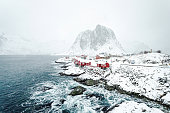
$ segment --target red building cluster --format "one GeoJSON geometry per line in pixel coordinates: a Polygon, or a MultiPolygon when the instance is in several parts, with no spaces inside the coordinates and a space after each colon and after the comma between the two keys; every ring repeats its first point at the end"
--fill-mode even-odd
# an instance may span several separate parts
{"type": "Polygon", "coordinates": [[[82,62],[74,58],[73,60],[74,64],[82,67],[86,66],[97,67],[99,67],[103,69],[108,68],[110,67],[109,63],[106,62],[105,64],[97,64],[97,66],[92,66],[91,63],[92,62],[83,62],[82,60],[82,62]]]}
{"type": "Polygon", "coordinates": [[[91,62],[80,62],[79,60],[75,59],[73,59],[74,64],[81,66],[91,66],[91,62]]]}

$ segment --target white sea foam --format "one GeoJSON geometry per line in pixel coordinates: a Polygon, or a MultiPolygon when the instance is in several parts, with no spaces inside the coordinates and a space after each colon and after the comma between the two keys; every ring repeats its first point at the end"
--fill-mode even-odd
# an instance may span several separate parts
{"type": "Polygon", "coordinates": [[[78,113],[96,113],[98,108],[100,112],[104,106],[112,106],[116,104],[120,103],[123,101],[129,100],[133,100],[134,99],[129,96],[125,95],[112,91],[113,92],[108,91],[103,88],[96,87],[90,86],[85,86],[78,83],[72,80],[65,80],[59,83],[56,83],[52,81],[50,81],[38,84],[33,88],[32,95],[30,98],[30,101],[36,101],[36,104],[42,104],[46,102],[53,102],[49,111],[53,112],[57,111],[58,112],[62,112],[62,110],[67,110],[78,113]],[[82,86],[87,89],[82,95],[74,96],[69,95],[69,94],[74,86],[82,86]],[[53,88],[45,91],[39,90],[43,87],[48,87],[53,88]],[[97,95],[87,98],[89,97],[85,94],[92,94],[97,95]],[[67,100],[62,105],[60,101],[62,99],[67,100]]]}

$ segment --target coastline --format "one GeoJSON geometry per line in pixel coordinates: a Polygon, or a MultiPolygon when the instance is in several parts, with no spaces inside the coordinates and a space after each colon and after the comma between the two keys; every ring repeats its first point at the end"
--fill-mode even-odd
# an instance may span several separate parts
{"type": "MultiPolygon", "coordinates": [[[[152,92],[155,91],[154,93],[156,93],[156,98],[152,95],[146,94],[149,92],[142,92],[138,85],[136,87],[134,82],[134,84],[131,84],[135,86],[128,86],[129,84],[127,83],[132,83],[132,82],[129,78],[131,77],[132,79],[132,76],[126,76],[128,71],[131,70],[133,70],[132,73],[127,74],[135,75],[135,77],[147,78],[149,81],[148,77],[152,79],[149,80],[155,80],[155,79],[151,78],[153,77],[153,74],[155,71],[154,67],[147,66],[145,67],[141,67],[146,71],[146,68],[152,68],[152,69],[153,72],[150,72],[149,75],[147,71],[146,73],[138,72],[139,73],[134,72],[137,70],[138,71],[141,70],[139,66],[134,66],[136,69],[130,69],[128,69],[132,67],[126,64],[124,68],[122,65],[114,63],[115,64],[113,68],[110,68],[103,71],[103,69],[97,69],[98,72],[97,75],[95,71],[89,71],[89,69],[85,67],[77,67],[72,61],[72,57],[71,57],[68,59],[62,58],[57,61],[58,63],[62,63],[64,64],[63,68],[63,72],[59,73],[62,75],[69,76],[74,76],[74,80],[84,85],[91,86],[97,86],[104,85],[104,88],[110,91],[116,90],[117,91],[122,94],[126,94],[132,96],[134,96],[138,98],[144,99],[155,102],[161,105],[163,105],[169,112],[170,105],[169,100],[166,100],[165,96],[169,95],[169,86],[167,86],[167,83],[163,88],[161,85],[162,91],[162,92],[154,89],[152,92]],[[147,73],[148,78],[146,75],[145,75],[147,73]],[[123,71],[123,72],[120,71],[124,70],[123,71]],[[124,82],[124,84],[121,83],[124,82]],[[151,75],[152,75],[152,76],[148,76],[151,75]],[[117,81],[116,79],[117,77],[117,81]]],[[[163,74],[169,77],[169,71],[166,70],[169,68],[160,68],[161,76],[163,74]],[[164,73],[167,72],[166,74],[164,73]]],[[[153,87],[152,86],[148,87],[148,86],[146,87],[153,89],[153,87]]],[[[110,110],[106,112],[108,112],[112,110],[113,109],[109,108],[110,110]]],[[[147,69],[149,70],[151,71],[151,70],[151,69],[147,69]]],[[[146,82],[142,83],[145,84],[146,82]]],[[[137,81],[136,81],[137,83],[139,82],[137,81]]],[[[155,84],[154,84],[155,86],[157,85],[155,84]]],[[[160,81],[155,81],[158,82],[160,81]]],[[[143,88],[144,90],[144,85],[143,88]]]]}

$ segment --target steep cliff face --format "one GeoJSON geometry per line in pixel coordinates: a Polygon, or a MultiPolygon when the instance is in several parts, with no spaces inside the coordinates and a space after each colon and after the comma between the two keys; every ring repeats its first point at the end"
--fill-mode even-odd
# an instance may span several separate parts
{"type": "Polygon", "coordinates": [[[82,54],[93,55],[100,53],[105,53],[116,54],[120,54],[124,53],[124,51],[121,45],[116,38],[116,37],[113,31],[110,29],[106,27],[99,25],[97,25],[95,29],[93,31],[89,30],[82,32],[78,35],[73,45],[72,46],[69,51],[69,54],[76,55],[82,54]]]}

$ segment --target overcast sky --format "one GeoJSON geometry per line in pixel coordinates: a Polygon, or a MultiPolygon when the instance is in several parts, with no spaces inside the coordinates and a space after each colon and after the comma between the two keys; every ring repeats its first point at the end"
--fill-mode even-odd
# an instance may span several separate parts
{"type": "Polygon", "coordinates": [[[35,42],[34,44],[39,43],[43,46],[47,46],[47,49],[51,45],[55,49],[57,53],[67,51],[74,41],[78,33],[87,29],[94,29],[97,24],[100,24],[111,28],[115,33],[118,40],[123,44],[130,41],[139,41],[144,43],[155,50],[160,49],[164,52],[170,54],[170,0],[0,0],[0,33],[3,32],[10,35],[16,35],[35,42]]]}

